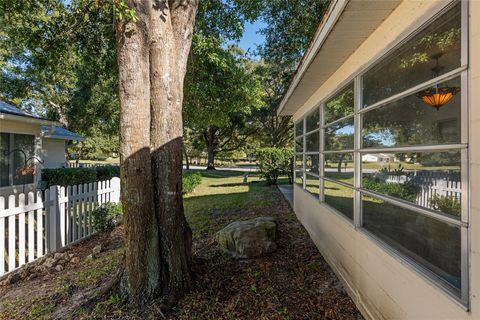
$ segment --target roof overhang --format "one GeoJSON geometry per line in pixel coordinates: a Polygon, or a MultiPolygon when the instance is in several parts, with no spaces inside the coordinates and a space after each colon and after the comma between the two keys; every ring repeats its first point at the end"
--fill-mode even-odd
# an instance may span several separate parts
{"type": "Polygon", "coordinates": [[[299,65],[292,81],[277,110],[278,115],[293,115],[312,95],[350,56],[376,29],[392,12],[401,2],[401,0],[378,1],[374,0],[333,0],[320,25],[309,47],[299,65]]]}
{"type": "Polygon", "coordinates": [[[79,141],[83,141],[86,139],[81,136],[60,126],[53,126],[55,125],[50,126],[42,125],[41,128],[42,134],[44,138],[55,139],[66,140],[79,141]]]}
{"type": "Polygon", "coordinates": [[[23,116],[0,112],[0,120],[8,120],[34,124],[45,125],[53,125],[57,126],[61,125],[58,122],[29,116],[23,116]]]}

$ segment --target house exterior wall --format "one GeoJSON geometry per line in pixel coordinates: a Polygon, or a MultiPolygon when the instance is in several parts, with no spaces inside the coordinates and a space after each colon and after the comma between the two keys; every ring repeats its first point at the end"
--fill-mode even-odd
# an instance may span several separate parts
{"type": "Polygon", "coordinates": [[[55,139],[50,139],[41,137],[40,124],[28,123],[17,121],[1,119],[0,122],[0,132],[35,135],[35,155],[45,163],[41,164],[38,164],[34,181],[32,184],[10,186],[4,187],[0,187],[0,196],[7,196],[24,192],[36,191],[36,183],[40,180],[40,174],[41,168],[56,168],[63,167],[66,161],[65,148],[65,140],[55,139]]]}
{"type": "MultiPolygon", "coordinates": [[[[480,68],[480,1],[471,1],[469,5],[469,74],[468,85],[470,89],[468,93],[469,105],[470,170],[469,174],[470,192],[470,245],[469,252],[470,274],[469,282],[470,290],[468,307],[464,306],[417,272],[401,259],[372,238],[360,228],[356,229],[351,223],[296,185],[294,187],[294,211],[325,258],[339,277],[345,284],[347,290],[365,317],[373,319],[480,319],[480,144],[478,140],[480,133],[480,68]]],[[[348,81],[371,61],[382,55],[402,38],[413,31],[447,4],[449,1],[404,1],[332,76],[307,101],[294,115],[294,120],[299,119],[335,90],[348,81]]]]}
{"type": "Polygon", "coordinates": [[[42,168],[60,168],[64,166],[66,161],[65,144],[65,140],[44,138],[42,142],[42,159],[44,159],[44,163],[42,164],[42,168]]]}

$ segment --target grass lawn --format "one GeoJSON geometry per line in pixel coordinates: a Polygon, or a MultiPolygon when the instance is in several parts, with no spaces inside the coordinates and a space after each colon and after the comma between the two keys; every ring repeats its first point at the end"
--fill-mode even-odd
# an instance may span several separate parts
{"type": "MultiPolygon", "coordinates": [[[[196,276],[195,287],[179,303],[173,310],[161,310],[161,303],[155,302],[145,310],[133,310],[122,304],[118,294],[113,292],[99,298],[97,303],[76,310],[72,317],[76,319],[272,319],[361,319],[359,312],[294,215],[288,204],[275,186],[268,186],[255,175],[249,174],[248,183],[243,183],[245,173],[226,171],[201,171],[203,178],[202,184],[191,194],[185,196],[185,212],[193,232],[194,271],[196,276]],[[265,215],[272,216],[278,221],[278,250],[267,257],[249,260],[234,260],[223,254],[215,240],[216,232],[231,222],[265,215]]],[[[118,227],[112,234],[99,235],[69,251],[82,258],[80,264],[67,266],[63,271],[43,275],[31,280],[22,280],[16,284],[0,288],[0,319],[51,318],[60,307],[71,305],[80,294],[91,289],[108,280],[121,262],[122,242],[122,228],[118,227]],[[93,260],[84,260],[98,242],[108,248],[93,260]]]]}

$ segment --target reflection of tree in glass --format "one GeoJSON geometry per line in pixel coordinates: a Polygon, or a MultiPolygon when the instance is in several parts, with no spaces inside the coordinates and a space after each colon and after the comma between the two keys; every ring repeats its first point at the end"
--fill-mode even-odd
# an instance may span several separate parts
{"type": "Polygon", "coordinates": [[[452,28],[440,34],[436,33],[428,35],[418,40],[418,44],[413,47],[413,50],[418,50],[410,55],[409,57],[402,58],[400,61],[400,67],[403,68],[413,67],[416,63],[424,63],[428,62],[432,59],[432,55],[429,55],[432,49],[437,49],[441,52],[445,51],[451,47],[459,44],[461,33],[461,28],[452,28]]]}
{"type": "Polygon", "coordinates": [[[342,92],[334,98],[326,103],[325,108],[325,123],[329,123],[353,113],[354,107],[354,93],[353,84],[347,88],[342,92]]]}

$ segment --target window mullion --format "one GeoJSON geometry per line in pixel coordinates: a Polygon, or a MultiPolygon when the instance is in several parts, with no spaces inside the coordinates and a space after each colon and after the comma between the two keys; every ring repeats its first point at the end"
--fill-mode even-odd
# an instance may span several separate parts
{"type": "Polygon", "coordinates": [[[320,118],[319,125],[320,129],[319,134],[319,175],[320,176],[319,183],[319,198],[321,202],[325,202],[324,191],[324,184],[322,178],[325,174],[324,173],[325,160],[324,159],[324,147],[325,143],[324,138],[325,134],[324,123],[324,105],[323,102],[320,106],[320,118]]]}
{"type": "Polygon", "coordinates": [[[361,77],[357,76],[354,80],[354,149],[354,184],[355,188],[354,197],[354,225],[357,227],[361,227],[362,223],[361,208],[362,208],[361,201],[361,193],[358,189],[361,188],[361,180],[362,176],[361,171],[361,159],[362,155],[359,151],[361,148],[362,139],[361,135],[362,129],[362,116],[359,112],[362,106],[362,92],[361,77]]]}
{"type": "Polygon", "coordinates": [[[15,185],[13,184],[14,172],[13,174],[14,168],[14,153],[16,152],[12,152],[14,149],[14,134],[10,133],[9,136],[9,152],[8,156],[9,168],[9,185],[11,186],[15,185]]]}

